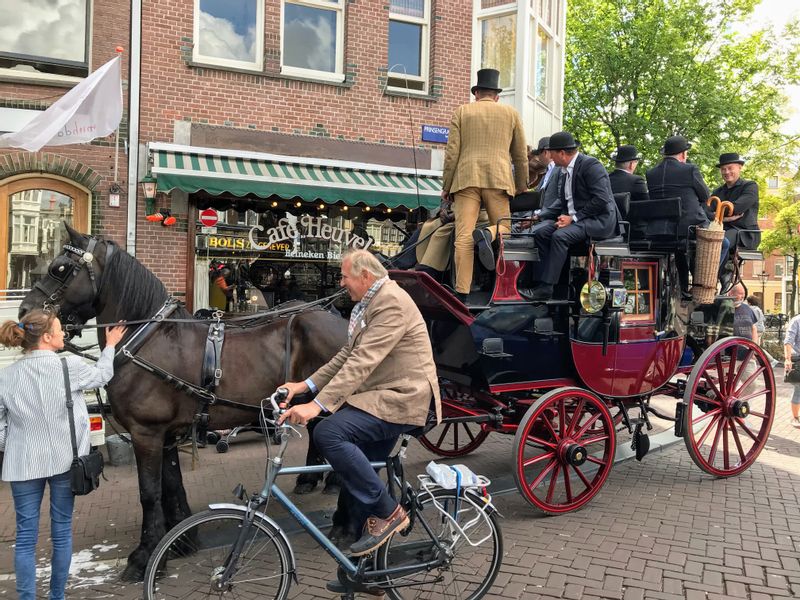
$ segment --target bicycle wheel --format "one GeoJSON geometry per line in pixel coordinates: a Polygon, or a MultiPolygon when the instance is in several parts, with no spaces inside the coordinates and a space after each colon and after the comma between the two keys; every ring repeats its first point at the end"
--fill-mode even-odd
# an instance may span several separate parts
{"type": "Polygon", "coordinates": [[[260,599],[270,598],[280,600],[287,598],[294,566],[290,549],[272,525],[256,517],[238,560],[238,570],[224,589],[220,590],[214,586],[215,578],[221,571],[242,526],[244,512],[228,508],[208,510],[189,517],[177,525],[159,542],[148,563],[144,584],[144,600],[209,599],[213,598],[260,599]]]}
{"type": "Polygon", "coordinates": [[[396,600],[451,598],[462,600],[476,600],[484,596],[490,589],[499,571],[503,553],[502,536],[494,510],[484,518],[479,515],[483,503],[482,498],[468,492],[470,501],[456,497],[455,490],[436,490],[433,495],[422,498],[417,520],[408,536],[395,535],[377,552],[374,568],[382,570],[434,560],[439,553],[433,541],[419,521],[422,516],[433,532],[452,555],[452,560],[444,566],[428,571],[400,576],[381,582],[389,599],[396,600]],[[434,505],[434,498],[451,515],[457,512],[455,520],[473,542],[484,541],[473,547],[456,529],[451,520],[443,515],[434,505]],[[389,585],[402,586],[393,589],[389,585]]]}

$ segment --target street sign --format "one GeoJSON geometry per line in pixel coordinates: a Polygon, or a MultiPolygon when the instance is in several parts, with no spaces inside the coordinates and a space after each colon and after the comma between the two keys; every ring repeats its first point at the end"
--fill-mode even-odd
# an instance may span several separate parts
{"type": "Polygon", "coordinates": [[[217,224],[218,220],[218,214],[216,210],[208,208],[201,211],[199,217],[201,223],[206,227],[213,227],[217,224]]]}

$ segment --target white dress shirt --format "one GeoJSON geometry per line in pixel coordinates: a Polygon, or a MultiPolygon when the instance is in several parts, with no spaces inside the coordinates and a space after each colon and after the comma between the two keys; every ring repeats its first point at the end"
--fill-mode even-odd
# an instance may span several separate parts
{"type": "MultiPolygon", "coordinates": [[[[73,457],[61,362],[58,354],[48,350],[34,350],[21,356],[16,362],[0,371],[0,450],[5,452],[2,471],[3,481],[21,481],[49,477],[64,473],[69,470],[73,457]]],[[[88,412],[82,391],[101,387],[113,377],[114,347],[107,347],[96,364],[92,365],[75,356],[67,356],[78,453],[85,456],[90,450],[88,412]]]]}
{"type": "Polygon", "coordinates": [[[565,175],[564,188],[564,192],[569,214],[574,222],[577,222],[576,213],[573,200],[572,189],[572,181],[574,165],[579,153],[577,152],[567,167],[562,167],[561,170],[565,175]]]}

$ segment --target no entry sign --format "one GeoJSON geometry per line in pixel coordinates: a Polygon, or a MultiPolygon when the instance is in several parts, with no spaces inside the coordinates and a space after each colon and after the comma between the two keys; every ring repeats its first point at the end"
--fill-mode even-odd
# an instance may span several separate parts
{"type": "Polygon", "coordinates": [[[202,225],[208,227],[212,227],[216,225],[218,221],[218,215],[216,210],[209,208],[201,211],[199,217],[202,225]]]}

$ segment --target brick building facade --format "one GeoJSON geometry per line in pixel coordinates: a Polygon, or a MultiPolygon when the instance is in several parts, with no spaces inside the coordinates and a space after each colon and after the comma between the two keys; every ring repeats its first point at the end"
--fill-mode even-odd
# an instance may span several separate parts
{"type": "MultiPolygon", "coordinates": [[[[141,7],[141,35],[138,146],[129,156],[140,159],[138,179],[150,172],[159,180],[156,208],[166,208],[179,220],[172,228],[148,221],[146,204],[139,190],[134,224],[127,211],[127,155],[122,151],[118,179],[123,191],[120,207],[109,207],[108,189],[113,181],[114,136],[84,146],[49,148],[38,154],[0,150],[0,184],[22,173],[44,171],[77,183],[90,196],[91,231],[119,241],[135,240],[135,255],[164,281],[170,291],[194,305],[202,305],[210,259],[252,262],[257,252],[208,252],[209,242],[233,245],[253,223],[274,226],[282,218],[323,217],[335,226],[355,230],[358,219],[364,232],[387,234],[383,249],[391,253],[398,244],[392,222],[402,227],[408,210],[437,202],[434,181],[443,161],[443,143],[422,138],[422,125],[447,128],[454,107],[468,101],[477,68],[494,67],[501,71],[502,101],[514,105],[522,115],[529,142],[560,128],[565,0],[239,0],[59,0],[66,4],[88,7],[89,69],[112,57],[114,45],[126,46],[132,15],[141,7]],[[197,222],[198,212],[209,207],[219,210],[221,241],[209,240],[197,222]]],[[[15,67],[0,70],[0,130],[3,108],[43,109],[65,88],[44,86],[45,74],[35,81],[20,78],[15,67]]],[[[287,260],[263,277],[283,277],[295,261],[287,260]]],[[[61,74],[58,83],[65,86],[81,73],[61,74]]],[[[122,137],[126,141],[127,118],[123,118],[122,137]]],[[[0,61],[6,49],[0,35],[0,61]]],[[[132,47],[130,61],[140,59],[132,47]]],[[[42,0],[24,0],[35,7],[42,0]]]]}

